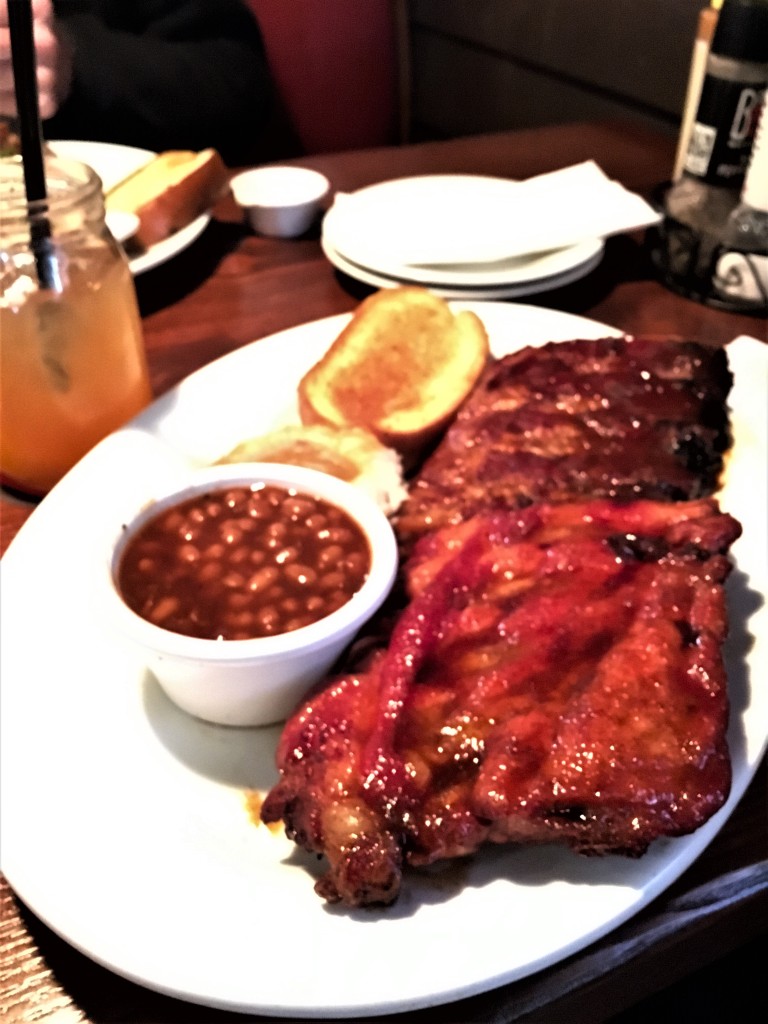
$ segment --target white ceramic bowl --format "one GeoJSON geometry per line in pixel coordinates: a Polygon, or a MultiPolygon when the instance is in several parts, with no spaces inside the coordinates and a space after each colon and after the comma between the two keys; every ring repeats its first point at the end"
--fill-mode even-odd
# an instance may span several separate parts
{"type": "Polygon", "coordinates": [[[384,513],[363,490],[322,472],[292,466],[256,463],[224,465],[190,471],[189,482],[144,501],[117,524],[107,560],[107,598],[111,622],[141,651],[146,664],[170,699],[185,711],[204,720],[224,725],[250,726],[274,723],[287,717],[310,686],[328,670],[363,625],[381,605],[392,587],[397,567],[397,547],[392,529],[384,513]],[[138,529],[156,514],[190,497],[219,488],[258,482],[283,486],[325,500],[341,508],[361,526],[370,545],[371,569],[361,587],[344,605],[319,620],[294,631],[250,639],[234,640],[203,639],[175,633],[149,622],[130,609],[117,590],[116,575],[125,547],[138,529]]]}
{"type": "Polygon", "coordinates": [[[244,209],[253,228],[259,234],[275,237],[296,237],[305,233],[319,214],[322,201],[329,191],[330,184],[327,178],[315,170],[294,166],[265,166],[243,172],[233,177],[230,184],[236,202],[244,209]]]}

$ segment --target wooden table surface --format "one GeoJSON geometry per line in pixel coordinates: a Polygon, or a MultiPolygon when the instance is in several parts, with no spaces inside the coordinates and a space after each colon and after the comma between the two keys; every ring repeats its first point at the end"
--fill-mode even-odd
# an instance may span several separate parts
{"type": "MultiPolygon", "coordinates": [[[[753,783],[716,839],[678,881],[633,919],[578,955],[527,979],[453,1005],[389,1018],[414,1022],[481,1021],[598,1022],[768,931],[768,775],[764,761],[753,783]]],[[[210,226],[188,250],[136,279],[154,391],[158,396],[194,370],[240,346],[285,328],[351,309],[371,290],[337,273],[322,254],[316,232],[297,241],[260,238],[248,231],[230,198],[217,206],[210,226]]],[[[318,156],[297,161],[327,173],[335,189],[349,190],[383,179],[427,172],[481,173],[520,178],[594,157],[608,175],[647,196],[670,175],[676,140],[626,125],[603,123],[552,127],[394,148],[318,156]]],[[[59,939],[20,901],[0,875],[0,1018],[9,1024],[97,1022],[229,1022],[272,1019],[196,1007],[137,986],[100,967],[59,939]]],[[[683,335],[720,346],[742,333],[766,339],[766,321],[715,310],[676,295],[655,280],[640,236],[609,239],[602,264],[581,281],[529,299],[534,305],[584,315],[632,333],[683,335]]],[[[0,498],[1,552],[7,547],[32,510],[31,505],[3,494],[0,498]]]]}

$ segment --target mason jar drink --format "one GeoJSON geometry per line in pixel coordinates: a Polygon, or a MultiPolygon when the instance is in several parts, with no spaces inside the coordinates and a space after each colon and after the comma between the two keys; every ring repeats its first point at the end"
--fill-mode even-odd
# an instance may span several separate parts
{"type": "Polygon", "coordinates": [[[27,203],[20,156],[0,159],[0,482],[33,496],[45,493],[97,442],[139,412],[151,399],[142,332],[132,276],[124,253],[106,227],[101,181],[92,169],[82,164],[46,155],[47,201],[27,203]],[[32,241],[33,232],[41,227],[49,234],[50,274],[38,274],[40,250],[32,241]]]}

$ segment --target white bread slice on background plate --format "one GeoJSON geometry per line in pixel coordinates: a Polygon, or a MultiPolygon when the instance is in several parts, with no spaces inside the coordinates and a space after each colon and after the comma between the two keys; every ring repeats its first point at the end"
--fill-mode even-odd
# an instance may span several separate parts
{"type": "Polygon", "coordinates": [[[454,312],[446,301],[421,287],[406,286],[380,290],[361,302],[350,321],[325,354],[303,377],[298,387],[299,409],[304,424],[323,423],[339,427],[356,426],[370,430],[382,443],[402,453],[407,463],[444,430],[480,376],[489,356],[488,336],[481,320],[471,311],[454,312]]]}
{"type": "Polygon", "coordinates": [[[216,203],[226,191],[229,177],[228,172],[218,152],[212,148],[200,152],[176,150],[162,152],[127,178],[108,191],[106,197],[106,211],[123,211],[136,214],[139,219],[139,227],[134,237],[139,244],[146,248],[169,237],[186,226],[216,203]]]}

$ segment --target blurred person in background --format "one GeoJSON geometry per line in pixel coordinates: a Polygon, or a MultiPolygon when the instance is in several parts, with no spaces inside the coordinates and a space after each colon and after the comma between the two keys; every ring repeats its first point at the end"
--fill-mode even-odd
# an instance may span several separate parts
{"type": "MultiPolygon", "coordinates": [[[[72,139],[126,144],[154,150],[216,148],[229,165],[251,162],[259,157],[259,137],[271,107],[272,91],[260,29],[245,0],[32,0],[43,132],[46,139],[72,139]]],[[[7,8],[20,0],[0,0],[0,115],[13,119],[16,113],[7,8]]]]}

